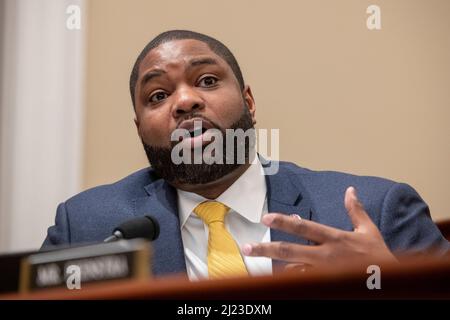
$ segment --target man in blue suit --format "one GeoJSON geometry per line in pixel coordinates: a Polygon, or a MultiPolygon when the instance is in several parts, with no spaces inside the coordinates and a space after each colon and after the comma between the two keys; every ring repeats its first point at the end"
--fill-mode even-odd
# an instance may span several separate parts
{"type": "MultiPolygon", "coordinates": [[[[98,242],[109,236],[117,225],[133,217],[149,214],[159,221],[161,232],[159,238],[154,241],[153,273],[157,275],[186,272],[190,279],[207,278],[211,270],[211,253],[214,248],[211,238],[212,229],[197,211],[200,204],[213,201],[225,206],[227,212],[222,225],[234,242],[247,273],[252,274],[271,274],[274,265],[281,262],[285,267],[335,265],[354,259],[361,261],[396,260],[396,254],[430,250],[439,254],[447,253],[450,246],[431,219],[428,208],[419,195],[408,185],[374,177],[364,177],[335,172],[316,172],[285,162],[276,163],[279,169],[274,175],[270,168],[274,164],[258,157],[254,158],[247,144],[244,163],[225,161],[228,151],[224,149],[222,162],[209,163],[174,163],[172,150],[179,143],[183,143],[192,157],[196,150],[205,150],[212,141],[206,137],[214,129],[224,134],[227,129],[251,130],[256,122],[255,113],[256,106],[250,87],[245,85],[238,63],[227,47],[217,40],[205,35],[189,31],[175,30],[160,34],[145,47],[137,59],[130,77],[130,90],[136,116],[135,121],[138,133],[152,168],[143,169],[113,184],[98,187],[82,192],[58,206],[55,225],[49,228],[44,246],[98,242]],[[185,130],[188,135],[173,141],[173,133],[177,130],[185,130]],[[200,131],[195,123],[201,123],[200,131]]],[[[239,146],[234,142],[233,151],[239,146]]]]}

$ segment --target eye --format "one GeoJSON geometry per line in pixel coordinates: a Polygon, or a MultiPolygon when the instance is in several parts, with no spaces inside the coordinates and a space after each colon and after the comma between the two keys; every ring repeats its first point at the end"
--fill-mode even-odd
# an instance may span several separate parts
{"type": "Polygon", "coordinates": [[[200,80],[198,84],[201,87],[212,87],[217,83],[218,79],[216,77],[210,76],[206,76],[201,79],[200,80]]]}
{"type": "Polygon", "coordinates": [[[156,103],[157,103],[167,98],[168,96],[168,94],[164,92],[160,91],[159,91],[150,96],[149,101],[149,102],[156,103]]]}

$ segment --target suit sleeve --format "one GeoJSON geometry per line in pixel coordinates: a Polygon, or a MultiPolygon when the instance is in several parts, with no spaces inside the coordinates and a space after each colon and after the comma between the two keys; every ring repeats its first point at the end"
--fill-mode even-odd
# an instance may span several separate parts
{"type": "Polygon", "coordinates": [[[47,236],[41,248],[42,249],[49,249],[52,247],[65,244],[70,244],[70,232],[68,220],[66,204],[62,203],[58,205],[55,221],[55,225],[48,228],[47,236]]]}
{"type": "Polygon", "coordinates": [[[443,236],[431,218],[428,206],[414,189],[409,185],[400,183],[396,183],[387,192],[382,205],[382,214],[380,224],[380,228],[383,236],[387,244],[394,253],[406,252],[415,253],[423,252],[429,250],[436,250],[437,254],[442,255],[450,252],[450,244],[443,236]]]}

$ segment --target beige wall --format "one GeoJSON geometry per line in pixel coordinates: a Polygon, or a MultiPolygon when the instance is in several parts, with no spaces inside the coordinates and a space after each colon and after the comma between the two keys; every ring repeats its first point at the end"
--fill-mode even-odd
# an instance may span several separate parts
{"type": "Polygon", "coordinates": [[[209,34],[223,41],[235,54],[242,67],[246,82],[252,86],[257,105],[258,128],[280,128],[280,158],[314,169],[326,169],[385,177],[412,184],[430,205],[434,219],[450,218],[450,75],[450,0],[346,1],[259,1],[253,0],[213,1],[209,0],[159,1],[90,0],[89,5],[88,32],[88,66],[84,174],[84,187],[89,187],[114,181],[147,164],[134,127],[132,107],[128,91],[128,80],[131,67],[139,52],[152,37],[168,29],[185,28],[209,34]],[[371,3],[381,6],[382,31],[369,31],[366,27],[366,9],[371,3]]]}

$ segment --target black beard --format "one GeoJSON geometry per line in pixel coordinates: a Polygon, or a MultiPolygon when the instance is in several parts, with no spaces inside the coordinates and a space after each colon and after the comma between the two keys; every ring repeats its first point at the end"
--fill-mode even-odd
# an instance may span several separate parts
{"type": "MultiPolygon", "coordinates": [[[[200,164],[188,164],[182,163],[177,165],[172,162],[171,156],[172,148],[179,142],[175,141],[171,142],[172,146],[170,148],[154,147],[149,145],[142,141],[148,160],[151,166],[155,171],[158,176],[169,182],[175,182],[181,184],[203,184],[215,181],[234,171],[243,164],[237,161],[238,150],[239,146],[235,138],[234,145],[234,158],[232,163],[227,163],[226,156],[225,129],[220,128],[214,124],[214,126],[222,132],[223,142],[223,164],[218,163],[208,164],[203,162],[200,164]]],[[[243,114],[236,122],[231,125],[229,129],[241,129],[245,131],[249,129],[254,129],[251,114],[245,104],[243,114]]],[[[253,134],[249,138],[245,138],[245,163],[249,163],[250,150],[254,150],[255,142],[255,138],[253,134]]],[[[206,146],[202,146],[202,155],[204,150],[206,146]]]]}

